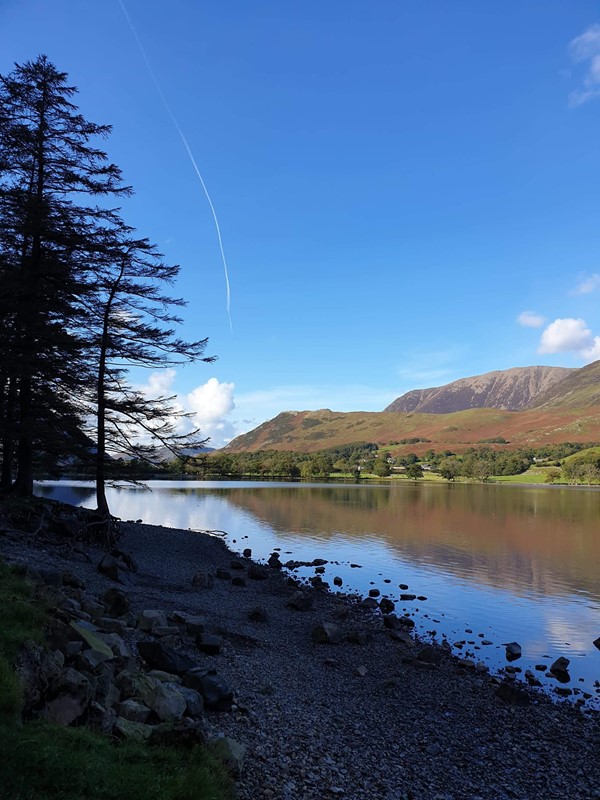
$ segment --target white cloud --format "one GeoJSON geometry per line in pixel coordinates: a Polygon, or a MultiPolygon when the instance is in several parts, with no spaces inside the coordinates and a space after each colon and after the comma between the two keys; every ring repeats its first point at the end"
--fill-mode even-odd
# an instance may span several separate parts
{"type": "Polygon", "coordinates": [[[186,395],[178,393],[175,385],[177,374],[175,368],[152,372],[146,383],[135,387],[147,397],[154,399],[161,397],[175,397],[170,403],[177,412],[194,413],[190,420],[180,420],[176,426],[178,431],[185,432],[199,428],[201,437],[210,439],[208,446],[221,447],[238,433],[233,422],[227,417],[235,408],[233,383],[220,382],[214,376],[204,384],[198,386],[186,395]]]}
{"type": "Polygon", "coordinates": [[[587,65],[582,80],[582,85],[571,93],[569,97],[569,104],[573,107],[579,106],[600,95],[600,23],[592,25],[582,34],[571,41],[569,45],[569,52],[573,61],[587,65]]]}
{"type": "Polygon", "coordinates": [[[596,23],[588,28],[585,32],[572,40],[569,45],[569,51],[573,60],[576,62],[584,61],[594,57],[596,54],[600,53],[600,24],[596,23]]]}
{"type": "Polygon", "coordinates": [[[176,375],[176,369],[169,368],[165,370],[157,371],[151,373],[146,384],[136,387],[141,393],[150,398],[155,398],[169,396],[173,393],[173,385],[176,375]]]}
{"type": "Polygon", "coordinates": [[[233,393],[235,387],[234,383],[220,383],[217,378],[213,377],[204,384],[197,387],[187,395],[185,404],[188,409],[194,412],[200,424],[211,424],[220,420],[235,408],[233,393]]]}
{"type": "Polygon", "coordinates": [[[572,290],[571,294],[575,295],[584,294],[588,294],[600,288],[600,274],[595,273],[589,277],[582,279],[578,285],[572,290]]]}
{"type": "Polygon", "coordinates": [[[545,317],[536,313],[532,311],[523,311],[517,316],[517,321],[521,326],[537,328],[542,326],[545,321],[545,317]]]}
{"type": "Polygon", "coordinates": [[[187,411],[193,412],[195,424],[199,427],[203,437],[210,437],[209,445],[215,447],[221,447],[237,434],[233,422],[227,418],[236,406],[234,399],[234,383],[219,382],[217,378],[212,377],[206,383],[199,386],[194,389],[182,399],[183,404],[187,411]]]}
{"type": "Polygon", "coordinates": [[[581,358],[590,361],[600,358],[600,336],[594,336],[583,319],[564,318],[555,320],[543,331],[538,350],[539,353],[546,354],[572,352],[581,358]]]}

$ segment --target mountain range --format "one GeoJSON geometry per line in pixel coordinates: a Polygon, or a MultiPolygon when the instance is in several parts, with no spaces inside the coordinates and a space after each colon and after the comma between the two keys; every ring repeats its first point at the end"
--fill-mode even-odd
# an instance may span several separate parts
{"type": "Polygon", "coordinates": [[[249,432],[235,438],[225,449],[232,451],[272,449],[308,452],[361,441],[389,444],[419,453],[429,449],[459,451],[488,440],[502,438],[513,448],[571,441],[600,441],[600,360],[578,369],[537,366],[496,371],[455,381],[444,386],[413,390],[399,397],[381,412],[288,411],[280,414],[249,432]]]}

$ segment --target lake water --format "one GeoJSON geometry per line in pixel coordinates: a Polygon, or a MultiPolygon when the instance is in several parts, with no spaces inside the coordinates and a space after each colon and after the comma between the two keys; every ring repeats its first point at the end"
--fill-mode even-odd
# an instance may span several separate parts
{"type": "MultiPolygon", "coordinates": [[[[600,634],[600,491],[563,488],[486,485],[407,483],[388,485],[315,484],[262,482],[148,481],[146,490],[138,487],[111,488],[107,494],[112,513],[121,518],[186,529],[225,531],[228,545],[239,552],[250,546],[256,559],[266,559],[274,548],[281,548],[281,560],[327,558],[324,579],[332,583],[334,575],[343,578],[343,590],[366,594],[373,587],[397,602],[397,611],[413,613],[418,632],[427,637],[430,630],[453,643],[466,642],[456,653],[471,653],[494,668],[506,665],[504,642],[518,641],[524,654],[514,665],[528,670],[541,663],[549,666],[560,654],[570,658],[571,687],[599,695],[594,683],[600,678],[600,652],[592,643],[600,634]],[[401,590],[428,597],[425,601],[399,602],[401,590]]],[[[95,498],[90,483],[61,481],[40,483],[36,493],[78,505],[95,508],[95,498]]],[[[537,673],[550,689],[557,683],[537,673]]],[[[296,574],[310,576],[314,569],[300,569],[296,574]]]]}

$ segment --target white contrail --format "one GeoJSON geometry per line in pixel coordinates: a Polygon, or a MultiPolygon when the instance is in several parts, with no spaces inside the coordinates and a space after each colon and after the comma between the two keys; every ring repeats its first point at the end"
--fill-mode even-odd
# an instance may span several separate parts
{"type": "Polygon", "coordinates": [[[228,269],[223,246],[220,228],[214,206],[201,173],[188,142],[167,101],[149,60],[144,47],[140,39],[124,4],[123,0],[118,0],[120,6],[138,46],[150,75],[166,111],[182,141],[197,176],[199,180],[211,210],[217,234],[220,251],[223,264],[226,286],[226,300],[230,329],[233,330],[230,306],[231,296],[228,269]]]}

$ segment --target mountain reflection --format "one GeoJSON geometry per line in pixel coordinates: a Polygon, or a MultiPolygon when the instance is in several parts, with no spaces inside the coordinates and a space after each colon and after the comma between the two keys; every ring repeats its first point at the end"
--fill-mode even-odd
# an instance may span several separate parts
{"type": "Polygon", "coordinates": [[[573,588],[600,597],[600,581],[597,568],[600,555],[600,492],[562,489],[467,485],[432,486],[418,484],[403,487],[343,486],[223,489],[215,492],[275,530],[282,540],[294,536],[317,537],[321,542],[340,535],[357,541],[356,557],[360,560],[360,539],[380,539],[400,557],[451,571],[463,578],[522,593],[549,594],[573,593],[573,588]]]}

